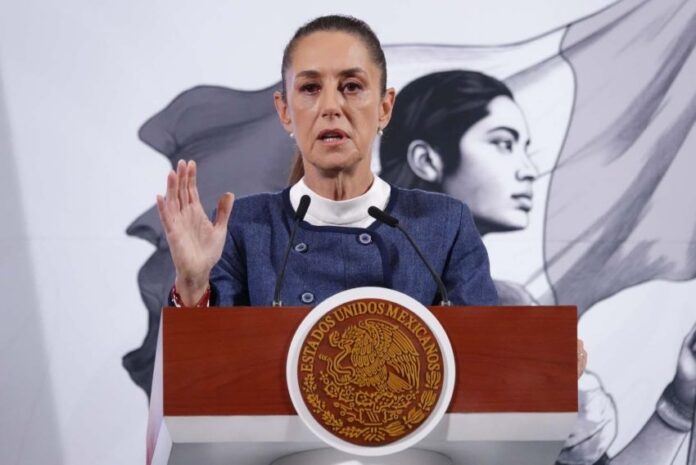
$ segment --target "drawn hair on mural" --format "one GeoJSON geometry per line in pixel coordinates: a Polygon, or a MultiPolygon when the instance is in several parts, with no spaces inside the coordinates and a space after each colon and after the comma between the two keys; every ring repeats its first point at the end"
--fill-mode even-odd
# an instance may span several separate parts
{"type": "Polygon", "coordinates": [[[398,186],[444,192],[465,202],[471,210],[480,233],[524,229],[528,223],[528,214],[532,207],[532,184],[538,173],[527,155],[530,139],[525,117],[506,84],[481,72],[464,70],[453,70],[429,74],[412,81],[399,92],[390,124],[381,141],[380,149],[381,177],[398,186]]]}
{"type": "Polygon", "coordinates": [[[409,147],[414,140],[420,140],[428,144],[439,153],[444,165],[443,169],[446,174],[456,171],[460,165],[459,144],[462,135],[477,122],[489,114],[488,105],[495,97],[504,96],[514,99],[512,92],[503,82],[478,71],[453,70],[428,74],[412,81],[399,91],[394,107],[391,120],[381,140],[380,149],[380,158],[381,168],[380,177],[399,186],[437,191],[442,191],[441,183],[427,180],[415,173],[407,162],[409,147]]]}

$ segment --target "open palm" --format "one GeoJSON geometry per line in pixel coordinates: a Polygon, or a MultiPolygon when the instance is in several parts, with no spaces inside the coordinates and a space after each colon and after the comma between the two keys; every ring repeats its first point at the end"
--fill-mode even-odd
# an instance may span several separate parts
{"type": "Polygon", "coordinates": [[[164,230],[176,271],[176,284],[177,290],[186,304],[192,304],[205,290],[208,284],[210,272],[220,258],[226,237],[227,225],[234,201],[234,195],[228,192],[220,198],[215,220],[211,223],[200,202],[196,181],[196,165],[194,161],[185,162],[181,160],[177,165],[177,171],[168,173],[166,197],[157,196],[157,204],[161,222],[164,230]]]}

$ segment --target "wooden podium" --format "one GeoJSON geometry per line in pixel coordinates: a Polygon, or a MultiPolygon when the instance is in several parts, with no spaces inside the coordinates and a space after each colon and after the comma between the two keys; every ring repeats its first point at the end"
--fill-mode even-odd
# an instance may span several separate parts
{"type": "MultiPolygon", "coordinates": [[[[286,356],[293,334],[310,309],[301,307],[261,308],[260,307],[198,309],[163,308],[153,379],[147,441],[147,464],[267,465],[279,458],[296,452],[327,447],[305,427],[296,414],[287,391],[285,375],[286,356]]],[[[417,447],[437,451],[450,456],[456,465],[536,465],[553,464],[572,427],[577,411],[577,391],[576,308],[569,306],[536,306],[532,307],[429,307],[448,334],[454,351],[457,375],[454,394],[447,414],[434,430],[417,447]]]]}

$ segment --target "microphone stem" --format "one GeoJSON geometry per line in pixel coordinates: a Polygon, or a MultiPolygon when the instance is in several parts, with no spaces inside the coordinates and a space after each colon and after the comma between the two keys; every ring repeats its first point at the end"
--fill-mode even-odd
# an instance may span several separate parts
{"type": "Polygon", "coordinates": [[[408,233],[400,224],[396,224],[395,227],[400,230],[411,244],[416,252],[431,274],[435,280],[438,286],[441,297],[440,306],[451,306],[444,284],[440,278],[433,269],[429,263],[425,258],[419,248],[408,233]]]}
{"type": "Polygon", "coordinates": [[[274,291],[274,298],[272,304],[273,307],[278,307],[282,306],[282,302],[280,299],[280,295],[281,287],[284,276],[289,255],[292,246],[294,242],[294,240],[300,219],[298,217],[294,222],[289,242],[284,254],[282,265],[279,271],[276,281],[276,287],[274,291]]]}

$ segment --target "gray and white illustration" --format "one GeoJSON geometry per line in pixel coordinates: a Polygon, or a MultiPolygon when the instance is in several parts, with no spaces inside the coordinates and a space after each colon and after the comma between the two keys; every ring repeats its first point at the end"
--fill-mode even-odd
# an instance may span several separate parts
{"type": "MultiPolygon", "coordinates": [[[[447,193],[467,203],[482,236],[492,232],[505,232],[526,228],[529,220],[528,215],[533,206],[532,185],[538,174],[527,153],[531,140],[527,122],[511,91],[503,82],[479,72],[456,70],[426,75],[411,82],[402,90],[394,110],[391,129],[382,139],[380,148],[381,176],[392,184],[447,193]]],[[[595,374],[587,371],[580,381],[580,414],[575,430],[558,459],[558,464],[597,463],[672,463],[686,430],[677,423],[668,425],[658,413],[653,415],[637,436],[618,454],[610,459],[606,453],[616,434],[615,404],[595,374]]],[[[674,383],[667,392],[681,392],[678,402],[693,409],[696,386],[696,350],[696,325],[684,342],[674,383]]],[[[534,305],[538,302],[518,283],[496,281],[502,305],[534,305]]]]}
{"type": "MultiPolygon", "coordinates": [[[[375,171],[392,184],[444,192],[467,202],[490,251],[492,270],[503,304],[577,304],[581,325],[595,314],[617,311],[614,302],[623,292],[657,281],[679,282],[696,279],[696,157],[696,86],[696,3],[692,0],[622,0],[590,17],[525,42],[497,47],[410,45],[385,46],[391,82],[398,92],[393,118],[375,150],[375,171]]],[[[592,361],[611,355],[591,352],[590,370],[580,380],[580,418],[557,462],[563,464],[696,464],[693,446],[693,414],[696,397],[696,301],[688,324],[670,333],[671,340],[654,342],[657,353],[671,352],[657,363],[669,367],[669,380],[618,364],[593,371],[592,361]],[[608,371],[629,385],[643,383],[651,394],[640,400],[649,413],[624,425],[620,419],[629,394],[606,387],[608,371]]],[[[211,210],[221,192],[232,191],[238,195],[285,188],[294,147],[279,124],[271,98],[276,86],[252,92],[202,85],[183,92],[141,127],[140,138],[175,164],[178,159],[194,159],[198,162],[201,202],[211,210]]],[[[157,249],[141,269],[137,280],[149,315],[149,329],[142,347],[124,356],[124,364],[135,383],[149,393],[160,308],[164,305],[175,275],[156,212],[152,207],[128,227],[128,234],[150,241],[157,249]]],[[[627,324],[625,332],[601,334],[620,351],[631,352],[633,326],[627,324]]],[[[672,308],[656,300],[656,318],[670,319],[672,308]]],[[[593,332],[602,332],[601,324],[589,325],[593,332]]]]}

